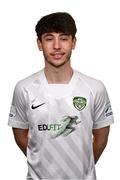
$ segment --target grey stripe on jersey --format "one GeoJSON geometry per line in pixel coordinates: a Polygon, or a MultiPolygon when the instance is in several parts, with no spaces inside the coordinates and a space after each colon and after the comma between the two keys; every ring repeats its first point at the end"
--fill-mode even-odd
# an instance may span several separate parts
{"type": "Polygon", "coordinates": [[[75,152],[74,151],[73,149],[72,151],[70,147],[69,149],[69,145],[65,141],[64,139],[63,141],[61,137],[61,143],[60,143],[57,141],[51,141],[48,145],[48,152],[52,155],[50,156],[54,156],[54,152],[57,152],[57,160],[62,169],[63,165],[63,162],[64,162],[65,165],[66,163],[66,168],[63,169],[66,169],[66,173],[69,173],[67,174],[71,176],[70,177],[69,177],[71,180],[71,177],[74,178],[75,178],[79,179],[83,171],[80,170],[80,167],[82,167],[82,161],[81,163],[80,158],[77,157],[75,152]],[[63,160],[62,161],[63,161],[62,163],[59,163],[59,161],[63,160]],[[72,174],[70,175],[70,173],[68,172],[72,172],[72,174]],[[49,149],[52,148],[51,150],[49,149]]]}
{"type": "MultiPolygon", "coordinates": [[[[66,158],[62,156],[63,152],[61,152],[58,146],[58,144],[55,144],[55,145],[51,143],[48,143],[48,150],[51,155],[52,156],[56,157],[56,158],[59,163],[60,168],[61,166],[61,170],[64,166],[64,170],[65,168],[67,175],[68,173],[69,178],[67,179],[73,179],[71,178],[75,179],[73,178],[77,179],[77,177],[72,168],[70,164],[69,159],[66,161],[66,158]]],[[[53,166],[58,166],[55,164],[53,164],[53,166]]],[[[54,176],[53,178],[55,178],[54,176]]],[[[58,168],[59,170],[59,167],[58,168]]]]}
{"type": "MultiPolygon", "coordinates": [[[[56,166],[58,169],[58,176],[60,176],[59,179],[61,177],[63,179],[69,179],[69,178],[68,174],[64,171],[64,167],[60,165],[58,161],[54,156],[54,154],[49,153],[49,151],[45,149],[45,153],[44,154],[47,159],[49,162],[49,163],[53,163],[51,162],[54,161],[56,166]]],[[[57,177],[56,176],[56,178],[57,178],[57,177]]]]}

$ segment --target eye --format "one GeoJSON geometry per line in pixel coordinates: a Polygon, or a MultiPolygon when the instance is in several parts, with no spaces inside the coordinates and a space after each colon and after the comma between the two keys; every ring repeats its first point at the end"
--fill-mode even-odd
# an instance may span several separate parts
{"type": "Polygon", "coordinates": [[[60,38],[64,41],[69,40],[66,38],[60,38]]]}
{"type": "Polygon", "coordinates": [[[49,41],[53,40],[53,36],[51,35],[45,35],[44,39],[46,40],[44,41],[49,41]]]}
{"type": "Polygon", "coordinates": [[[44,39],[47,41],[50,41],[54,39],[52,37],[48,37],[44,39]]]}
{"type": "Polygon", "coordinates": [[[67,41],[68,40],[68,36],[61,36],[61,40],[63,41],[67,41]]]}

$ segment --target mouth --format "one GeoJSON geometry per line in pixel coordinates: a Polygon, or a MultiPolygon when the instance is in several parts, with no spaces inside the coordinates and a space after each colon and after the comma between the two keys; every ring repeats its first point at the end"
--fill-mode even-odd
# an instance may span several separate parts
{"type": "Polygon", "coordinates": [[[58,60],[62,58],[63,57],[65,53],[61,52],[54,52],[56,53],[51,53],[51,55],[54,59],[58,60]]]}

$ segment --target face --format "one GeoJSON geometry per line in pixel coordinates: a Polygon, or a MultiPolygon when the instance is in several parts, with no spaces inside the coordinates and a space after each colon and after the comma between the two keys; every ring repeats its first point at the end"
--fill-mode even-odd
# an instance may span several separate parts
{"type": "Polygon", "coordinates": [[[49,65],[51,65],[55,67],[59,67],[65,64],[70,60],[72,49],[76,48],[75,47],[76,42],[76,38],[73,39],[71,35],[69,35],[62,33],[56,33],[52,32],[54,33],[44,33],[41,38],[41,42],[40,40],[37,41],[39,49],[43,51],[44,59],[45,57],[45,62],[49,65]]]}

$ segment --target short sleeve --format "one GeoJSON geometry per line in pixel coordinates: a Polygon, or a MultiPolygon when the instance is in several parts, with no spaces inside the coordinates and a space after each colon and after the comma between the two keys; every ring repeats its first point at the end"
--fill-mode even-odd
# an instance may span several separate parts
{"type": "Polygon", "coordinates": [[[94,116],[93,125],[93,129],[97,129],[102,128],[108,126],[114,122],[113,114],[110,102],[107,91],[105,87],[102,82],[100,82],[97,88],[96,95],[95,93],[94,106],[94,116]]]}
{"type": "Polygon", "coordinates": [[[28,129],[29,125],[28,126],[28,121],[26,113],[26,109],[25,96],[23,89],[20,84],[21,83],[17,83],[17,85],[16,85],[14,90],[13,97],[10,110],[9,116],[8,125],[15,128],[28,129]]]}

